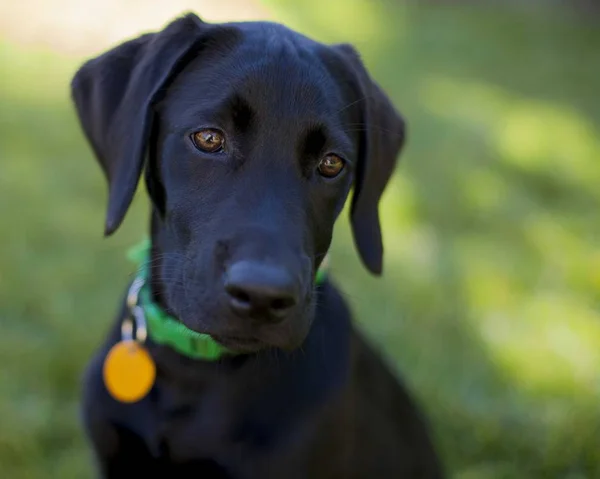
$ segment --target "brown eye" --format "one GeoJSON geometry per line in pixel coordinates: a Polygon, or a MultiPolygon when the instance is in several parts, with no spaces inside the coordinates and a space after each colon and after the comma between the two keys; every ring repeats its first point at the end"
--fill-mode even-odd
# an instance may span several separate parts
{"type": "Polygon", "coordinates": [[[334,154],[329,154],[323,158],[320,162],[318,166],[318,170],[321,175],[328,178],[333,178],[337,176],[343,169],[345,165],[344,160],[338,156],[334,154]]]}
{"type": "Polygon", "coordinates": [[[224,136],[221,132],[215,129],[203,129],[192,134],[192,140],[195,146],[200,150],[209,153],[214,153],[219,152],[223,149],[225,141],[224,136]]]}

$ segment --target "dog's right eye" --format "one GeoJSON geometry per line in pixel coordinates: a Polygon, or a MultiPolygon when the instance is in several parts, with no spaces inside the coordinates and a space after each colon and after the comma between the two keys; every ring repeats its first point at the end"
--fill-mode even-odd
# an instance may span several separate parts
{"type": "Polygon", "coordinates": [[[196,132],[191,135],[192,142],[194,143],[195,147],[204,152],[211,153],[216,153],[221,151],[224,149],[225,139],[223,133],[215,129],[204,129],[196,132]]]}

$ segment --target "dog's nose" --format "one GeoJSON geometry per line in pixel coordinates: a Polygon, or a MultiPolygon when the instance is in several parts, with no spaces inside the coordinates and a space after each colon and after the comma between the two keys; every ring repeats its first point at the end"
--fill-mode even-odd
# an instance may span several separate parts
{"type": "Polygon", "coordinates": [[[297,284],[292,275],[284,269],[276,266],[249,261],[242,261],[232,264],[226,272],[224,285],[227,293],[230,306],[236,313],[267,321],[277,322],[283,320],[287,314],[298,302],[297,284]]]}

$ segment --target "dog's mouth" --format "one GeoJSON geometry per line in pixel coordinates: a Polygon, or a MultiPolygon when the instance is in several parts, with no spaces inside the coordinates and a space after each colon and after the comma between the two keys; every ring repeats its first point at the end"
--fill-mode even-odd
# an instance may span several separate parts
{"type": "Polygon", "coordinates": [[[218,336],[212,336],[214,340],[229,350],[235,353],[242,354],[254,353],[266,347],[265,343],[256,338],[248,337],[226,335],[222,335],[218,336]]]}

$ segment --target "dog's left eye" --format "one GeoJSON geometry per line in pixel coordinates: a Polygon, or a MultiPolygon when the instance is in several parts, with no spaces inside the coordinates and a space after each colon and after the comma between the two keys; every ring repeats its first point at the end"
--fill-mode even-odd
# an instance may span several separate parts
{"type": "Polygon", "coordinates": [[[224,149],[225,139],[223,133],[215,129],[203,129],[192,134],[191,137],[193,144],[201,151],[209,153],[216,153],[221,151],[224,149]]]}
{"type": "Polygon", "coordinates": [[[329,178],[333,178],[339,175],[344,168],[345,164],[344,160],[338,156],[334,154],[328,154],[321,160],[317,168],[320,175],[329,178]]]}

